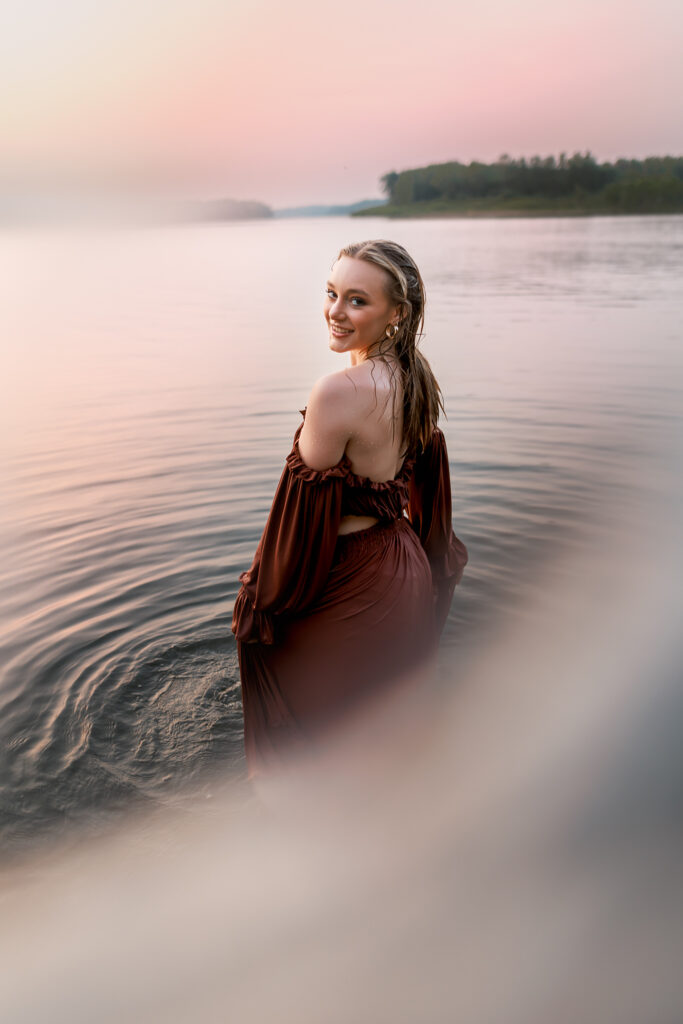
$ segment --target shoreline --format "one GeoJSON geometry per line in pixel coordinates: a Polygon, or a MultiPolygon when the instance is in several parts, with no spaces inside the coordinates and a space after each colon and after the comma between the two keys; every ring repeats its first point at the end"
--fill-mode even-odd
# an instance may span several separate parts
{"type": "Polygon", "coordinates": [[[375,207],[352,213],[351,217],[365,217],[369,216],[384,217],[388,219],[476,219],[489,218],[502,219],[509,218],[590,217],[670,216],[683,214],[683,209],[655,210],[622,210],[606,208],[538,207],[483,207],[465,208],[460,206],[448,208],[430,208],[430,203],[423,204],[411,204],[405,208],[381,206],[375,207]]]}

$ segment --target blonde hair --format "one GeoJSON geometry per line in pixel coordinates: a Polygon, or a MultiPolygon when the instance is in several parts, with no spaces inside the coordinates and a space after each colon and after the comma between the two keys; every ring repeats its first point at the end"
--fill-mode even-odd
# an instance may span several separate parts
{"type": "Polygon", "coordinates": [[[438,422],[439,410],[445,413],[442,392],[427,360],[417,347],[423,333],[426,298],[424,283],[415,262],[405,249],[396,242],[380,239],[349,244],[340,250],[338,257],[346,256],[367,261],[383,269],[387,273],[388,293],[391,303],[400,307],[401,313],[398,332],[393,339],[382,339],[376,357],[382,359],[393,374],[395,368],[386,358],[382,348],[386,344],[386,349],[394,348],[399,362],[403,387],[403,433],[407,454],[416,454],[427,445],[438,422]]]}

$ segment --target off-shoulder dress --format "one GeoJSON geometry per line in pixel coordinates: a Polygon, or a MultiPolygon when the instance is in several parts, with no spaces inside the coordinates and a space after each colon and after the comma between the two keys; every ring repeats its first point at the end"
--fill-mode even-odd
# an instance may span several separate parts
{"type": "Polygon", "coordinates": [[[353,473],[347,454],[333,467],[318,472],[303,463],[297,444],[304,422],[298,425],[251,568],[239,577],[242,584],[235,601],[231,628],[237,640],[243,704],[245,753],[249,778],[276,769],[295,744],[306,744],[368,696],[383,689],[433,655],[447,617],[455,585],[460,581],[468,557],[466,547],[453,532],[448,454],[443,433],[436,427],[425,450],[405,460],[397,477],[380,483],[353,473]],[[339,523],[343,515],[377,516],[379,522],[368,528],[338,536],[339,523]]]}

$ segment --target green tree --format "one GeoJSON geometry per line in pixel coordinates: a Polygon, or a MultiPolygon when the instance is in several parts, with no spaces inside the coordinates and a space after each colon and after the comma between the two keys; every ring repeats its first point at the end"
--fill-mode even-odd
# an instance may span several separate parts
{"type": "Polygon", "coordinates": [[[394,191],[400,175],[396,171],[391,171],[381,177],[380,181],[382,189],[391,202],[394,200],[394,191]]]}

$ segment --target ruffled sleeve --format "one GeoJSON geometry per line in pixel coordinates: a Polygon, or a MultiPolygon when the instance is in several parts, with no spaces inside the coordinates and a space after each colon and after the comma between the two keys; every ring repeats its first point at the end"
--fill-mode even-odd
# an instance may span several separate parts
{"type": "Polygon", "coordinates": [[[435,428],[426,449],[417,456],[410,485],[408,512],[411,524],[417,534],[430,562],[433,580],[437,626],[440,634],[446,622],[455,586],[461,580],[468,557],[467,549],[452,529],[452,508],[449,463],[445,438],[440,428],[435,428]]]}
{"type": "Polygon", "coordinates": [[[303,423],[298,428],[275,494],[270,512],[250,569],[239,576],[242,585],[235,602],[231,630],[241,642],[272,644],[278,640],[278,625],[288,617],[304,611],[318,597],[324,586],[332,563],[341,512],[343,482],[348,469],[346,455],[336,466],[321,471],[313,470],[304,463],[298,452],[298,440],[303,423]]]}

